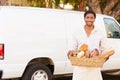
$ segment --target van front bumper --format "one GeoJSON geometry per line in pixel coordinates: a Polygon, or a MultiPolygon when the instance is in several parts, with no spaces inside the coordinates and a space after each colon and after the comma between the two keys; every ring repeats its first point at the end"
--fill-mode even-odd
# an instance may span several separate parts
{"type": "Polygon", "coordinates": [[[1,80],[3,72],[4,71],[0,70],[0,80],[1,80]]]}

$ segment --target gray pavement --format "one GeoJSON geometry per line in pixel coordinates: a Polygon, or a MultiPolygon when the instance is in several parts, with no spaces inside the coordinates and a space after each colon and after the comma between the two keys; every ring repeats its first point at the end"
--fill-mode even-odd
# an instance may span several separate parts
{"type": "MultiPolygon", "coordinates": [[[[102,76],[103,76],[103,80],[120,80],[120,76],[112,75],[108,75],[103,73],[102,76]]],[[[54,80],[72,80],[72,76],[66,76],[62,77],[58,77],[53,79],[54,80]]],[[[18,79],[12,79],[13,80],[20,80],[18,79]]],[[[7,80],[11,80],[11,79],[7,79],[7,80]]]]}
{"type": "MultiPolygon", "coordinates": [[[[109,75],[103,74],[103,80],[120,80],[120,76],[113,75],[109,75]]],[[[72,79],[71,75],[70,77],[63,77],[55,78],[55,80],[72,80],[72,79]]]]}

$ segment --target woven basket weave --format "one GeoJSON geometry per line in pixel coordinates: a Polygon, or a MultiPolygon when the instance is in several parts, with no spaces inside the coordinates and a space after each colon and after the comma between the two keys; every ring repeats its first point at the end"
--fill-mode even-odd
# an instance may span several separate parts
{"type": "Polygon", "coordinates": [[[93,67],[103,67],[103,65],[110,56],[114,54],[114,50],[112,50],[104,54],[102,54],[98,56],[92,58],[80,57],[82,58],[77,58],[77,56],[70,56],[70,61],[73,66],[80,66],[93,67]]]}

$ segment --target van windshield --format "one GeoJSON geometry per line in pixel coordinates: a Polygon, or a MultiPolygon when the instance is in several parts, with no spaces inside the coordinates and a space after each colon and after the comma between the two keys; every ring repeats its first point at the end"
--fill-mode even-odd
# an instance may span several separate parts
{"type": "Polygon", "coordinates": [[[115,38],[120,39],[120,27],[116,22],[114,19],[108,18],[104,18],[103,21],[104,19],[105,28],[106,26],[107,36],[109,38],[115,38]]]}

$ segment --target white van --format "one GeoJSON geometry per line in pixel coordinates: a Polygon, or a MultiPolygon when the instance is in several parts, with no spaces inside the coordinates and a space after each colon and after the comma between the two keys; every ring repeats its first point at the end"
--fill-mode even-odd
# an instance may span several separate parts
{"type": "MultiPolygon", "coordinates": [[[[21,7],[17,7],[1,6],[0,9],[0,74],[1,72],[2,79],[6,79],[13,78],[21,77],[22,80],[52,80],[52,75],[59,75],[72,73],[73,68],[70,63],[69,59],[67,58],[68,46],[68,37],[72,31],[79,29],[81,25],[84,25],[83,15],[84,13],[83,12],[71,11],[62,10],[50,9],[39,8],[21,7]]],[[[103,32],[108,38],[108,41],[112,46],[116,53],[104,64],[103,70],[115,70],[120,69],[120,63],[119,65],[120,59],[120,24],[113,18],[109,16],[97,14],[95,25],[97,25],[103,32]]]]}

